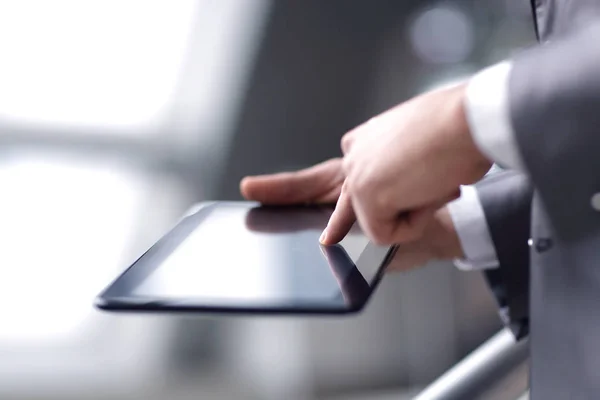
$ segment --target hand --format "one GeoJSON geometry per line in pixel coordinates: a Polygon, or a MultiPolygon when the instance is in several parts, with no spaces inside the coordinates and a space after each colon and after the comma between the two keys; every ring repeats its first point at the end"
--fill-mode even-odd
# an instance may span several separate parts
{"type": "MultiPolygon", "coordinates": [[[[345,176],[343,171],[341,158],[334,158],[300,171],[250,177],[244,178],[240,184],[240,191],[246,199],[270,205],[319,204],[335,204],[340,196],[345,176]]],[[[347,234],[354,224],[354,220],[345,220],[338,224],[340,229],[330,232],[333,243],[340,241],[347,234]]]]}
{"type": "MultiPolygon", "coordinates": [[[[301,171],[244,178],[240,185],[241,192],[246,199],[274,205],[285,205],[311,203],[318,204],[332,204],[336,202],[341,192],[344,179],[341,159],[333,159],[301,171]]],[[[421,236],[400,246],[389,266],[387,271],[404,271],[425,265],[428,261],[437,260],[449,260],[455,258],[463,258],[462,249],[447,208],[445,207],[436,211],[431,219],[426,223],[421,236]]],[[[331,230],[331,237],[335,243],[344,238],[349,229],[343,229],[331,230]]]]}
{"type": "Polygon", "coordinates": [[[460,185],[473,183],[482,178],[491,166],[491,162],[480,152],[471,137],[463,108],[464,84],[451,88],[430,92],[399,105],[371,120],[348,133],[342,138],[342,148],[344,155],[343,167],[346,178],[336,209],[322,238],[324,244],[334,243],[339,236],[339,231],[344,229],[357,219],[361,227],[370,239],[379,244],[392,244],[413,242],[423,235],[425,228],[437,209],[460,195],[460,185]],[[334,238],[330,232],[337,232],[334,238]]]}
{"type": "MultiPolygon", "coordinates": [[[[390,263],[387,267],[387,272],[403,272],[415,269],[424,266],[428,263],[435,260],[449,260],[459,258],[464,258],[464,254],[447,207],[443,207],[435,212],[432,219],[429,220],[424,229],[423,235],[417,240],[399,245],[390,263]]],[[[359,289],[360,285],[357,287],[349,288],[349,295],[352,295],[352,289],[359,289]]],[[[326,249],[334,246],[322,246],[326,249]]],[[[335,263],[330,262],[335,268],[335,263]]],[[[360,295],[360,289],[357,294],[360,295]]]]}
{"type": "Polygon", "coordinates": [[[436,211],[433,216],[427,223],[423,229],[423,233],[418,239],[399,245],[394,257],[387,269],[388,271],[399,272],[407,271],[424,266],[430,261],[459,259],[464,258],[464,254],[460,242],[449,213],[447,207],[443,207],[436,211]]]}

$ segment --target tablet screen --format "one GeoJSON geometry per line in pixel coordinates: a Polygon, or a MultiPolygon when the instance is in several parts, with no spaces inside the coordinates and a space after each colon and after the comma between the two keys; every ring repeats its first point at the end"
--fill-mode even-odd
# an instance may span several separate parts
{"type": "Polygon", "coordinates": [[[129,282],[121,287],[122,295],[151,299],[168,299],[183,303],[193,303],[219,307],[270,307],[313,304],[336,306],[364,300],[369,294],[387,250],[380,247],[367,261],[360,260],[370,242],[358,229],[353,229],[338,246],[321,246],[318,239],[332,212],[331,208],[301,207],[257,207],[248,203],[215,203],[186,218],[135,264],[122,278],[129,282]]]}

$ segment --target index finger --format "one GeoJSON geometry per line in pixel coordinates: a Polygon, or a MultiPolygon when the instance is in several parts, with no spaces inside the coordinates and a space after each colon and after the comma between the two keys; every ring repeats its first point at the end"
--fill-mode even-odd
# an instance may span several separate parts
{"type": "Polygon", "coordinates": [[[346,185],[344,184],[335,209],[331,216],[327,226],[324,231],[321,237],[320,242],[325,245],[335,244],[342,240],[351,229],[355,222],[356,218],[352,205],[351,198],[348,192],[345,188],[346,185]]]}

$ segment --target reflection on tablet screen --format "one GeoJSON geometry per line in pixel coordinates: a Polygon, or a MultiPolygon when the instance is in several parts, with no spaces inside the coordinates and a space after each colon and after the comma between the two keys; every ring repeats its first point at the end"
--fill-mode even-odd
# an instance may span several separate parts
{"type": "MultiPolygon", "coordinates": [[[[328,300],[339,297],[344,285],[352,271],[358,272],[354,265],[368,242],[366,238],[356,231],[348,235],[337,249],[324,250],[317,240],[329,218],[330,210],[306,209],[303,213],[295,209],[287,213],[279,209],[262,209],[258,212],[241,207],[215,207],[202,221],[162,263],[133,290],[133,295],[168,298],[190,298],[226,302],[249,302],[262,303],[328,300]]],[[[363,291],[362,281],[369,290],[369,285],[359,272],[359,280],[351,280],[360,284],[355,290],[363,291]]],[[[346,293],[343,297],[347,300],[353,295],[346,293]]]]}

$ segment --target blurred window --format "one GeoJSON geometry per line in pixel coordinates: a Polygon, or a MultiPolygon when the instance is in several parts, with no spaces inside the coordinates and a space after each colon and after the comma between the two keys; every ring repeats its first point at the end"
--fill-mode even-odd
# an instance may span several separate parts
{"type": "Polygon", "coordinates": [[[2,318],[0,341],[33,341],[62,340],[81,331],[81,325],[90,315],[94,295],[112,278],[123,262],[123,254],[131,240],[143,198],[141,181],[121,170],[114,170],[110,165],[66,158],[45,158],[20,158],[0,164],[0,185],[2,192],[0,199],[0,294],[0,314],[2,318]]]}
{"type": "MultiPolygon", "coordinates": [[[[190,203],[189,194],[181,185],[182,177],[194,176],[198,186],[196,161],[202,149],[190,145],[204,130],[220,138],[218,127],[230,122],[251,61],[270,2],[263,0],[241,1],[235,0],[0,0],[0,237],[0,314],[3,318],[0,341],[60,341],[83,332],[86,319],[95,318],[92,307],[93,297],[112,279],[130,255],[131,249],[140,243],[152,227],[162,233],[182,205],[190,203]],[[190,150],[189,160],[176,151],[176,146],[190,150]],[[139,218],[141,211],[151,209],[152,218],[139,218]],[[154,195],[160,184],[161,196],[154,195]]],[[[201,188],[194,188],[190,192],[199,193],[201,188]]]]}
{"type": "MultiPolygon", "coordinates": [[[[124,129],[154,124],[168,104],[182,64],[197,5],[195,0],[85,0],[20,0],[16,1],[0,1],[0,118],[27,124],[56,124],[80,127],[117,127],[122,134],[142,134],[149,131],[142,129],[124,129]]],[[[105,132],[86,129],[71,130],[76,133],[105,132]]]]}

